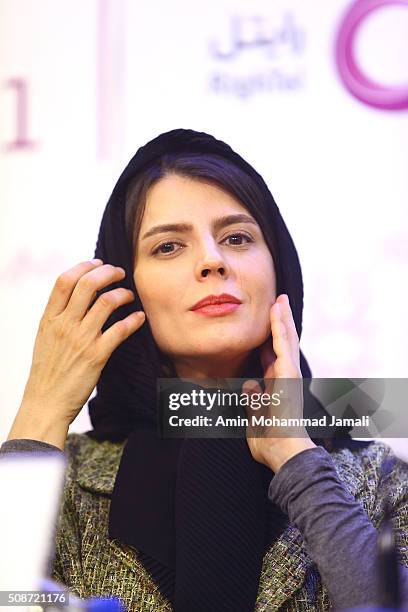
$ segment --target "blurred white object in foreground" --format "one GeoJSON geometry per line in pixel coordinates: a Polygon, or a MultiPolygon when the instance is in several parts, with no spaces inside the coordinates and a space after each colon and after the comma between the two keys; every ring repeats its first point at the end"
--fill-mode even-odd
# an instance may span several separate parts
{"type": "Polygon", "coordinates": [[[0,459],[0,487],[1,493],[0,516],[0,591],[19,591],[38,590],[39,583],[47,571],[47,565],[52,551],[54,530],[65,473],[65,460],[62,455],[56,454],[11,453],[0,459]]]}

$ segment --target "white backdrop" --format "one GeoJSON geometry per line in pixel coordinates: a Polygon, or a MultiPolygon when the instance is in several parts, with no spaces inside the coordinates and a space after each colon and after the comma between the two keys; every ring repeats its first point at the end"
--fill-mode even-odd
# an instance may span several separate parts
{"type": "MultiPolygon", "coordinates": [[[[300,344],[316,377],[408,377],[406,346],[408,327],[406,316],[408,244],[406,207],[408,192],[408,104],[404,104],[404,88],[408,82],[408,1],[393,1],[357,0],[279,0],[271,1],[219,0],[215,3],[113,0],[0,0],[0,261],[2,365],[0,439],[5,439],[21,399],[28,373],[37,326],[55,279],[64,270],[93,255],[102,212],[119,174],[138,147],[165,130],[181,127],[207,131],[229,143],[265,177],[297,246],[303,270],[305,290],[304,327],[300,344]],[[389,96],[403,99],[399,110],[379,108],[374,98],[365,103],[355,97],[340,77],[335,52],[338,32],[350,7],[364,4],[371,11],[361,23],[352,48],[358,67],[374,81],[389,88],[389,96]]],[[[86,407],[71,427],[78,432],[90,428],[86,407]]]]}

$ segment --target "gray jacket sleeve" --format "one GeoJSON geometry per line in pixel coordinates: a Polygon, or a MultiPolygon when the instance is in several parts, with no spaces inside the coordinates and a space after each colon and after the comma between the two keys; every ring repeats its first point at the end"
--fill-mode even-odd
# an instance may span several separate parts
{"type": "Polygon", "coordinates": [[[0,455],[4,454],[20,452],[52,453],[53,452],[63,453],[63,451],[57,447],[48,443],[40,441],[28,439],[15,439],[6,441],[1,445],[0,450],[0,455]]]}
{"type": "MultiPolygon", "coordinates": [[[[310,556],[316,564],[334,607],[345,608],[376,603],[377,595],[377,542],[378,532],[369,519],[363,507],[350,493],[340,479],[330,455],[323,447],[319,446],[300,452],[283,464],[270,483],[268,494],[270,500],[277,504],[288,516],[290,522],[296,525],[301,533],[310,556]]],[[[408,568],[402,565],[400,567],[402,598],[408,602],[408,568]]]]}

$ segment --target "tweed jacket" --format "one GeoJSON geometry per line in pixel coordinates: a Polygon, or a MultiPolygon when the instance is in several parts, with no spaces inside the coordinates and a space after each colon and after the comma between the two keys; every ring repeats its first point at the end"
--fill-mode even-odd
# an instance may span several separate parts
{"type": "MultiPolygon", "coordinates": [[[[138,558],[138,550],[108,538],[108,520],[111,495],[124,443],[96,442],[84,434],[69,434],[66,445],[67,468],[64,487],[55,533],[55,557],[51,562],[51,577],[65,585],[73,593],[80,597],[103,596],[118,596],[130,612],[169,612],[173,610],[169,601],[164,598],[138,558]]],[[[394,455],[390,447],[382,442],[374,442],[367,447],[355,450],[338,449],[331,452],[337,473],[350,493],[361,503],[373,525],[378,528],[384,516],[384,507],[386,499],[391,505],[400,563],[408,567],[408,469],[406,464],[394,455]]],[[[332,606],[329,595],[322,581],[316,565],[309,556],[300,533],[296,526],[289,522],[265,554],[261,574],[255,612],[272,612],[277,610],[291,612],[329,610],[332,606]]]]}

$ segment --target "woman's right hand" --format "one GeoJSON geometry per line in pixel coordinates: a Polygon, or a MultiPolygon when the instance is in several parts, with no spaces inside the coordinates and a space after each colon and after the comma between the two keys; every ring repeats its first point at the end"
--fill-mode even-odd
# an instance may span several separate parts
{"type": "Polygon", "coordinates": [[[125,271],[121,268],[95,260],[80,263],[60,275],[57,279],[40,322],[35,342],[31,367],[22,402],[11,430],[8,439],[27,438],[45,441],[63,449],[69,426],[89,398],[98,381],[102,370],[112,353],[120,344],[141,327],[146,316],[141,310],[117,322],[101,334],[101,328],[113,311],[118,307],[135,299],[133,292],[124,288],[117,288],[100,295],[90,308],[98,290],[125,277],[125,271]]]}

